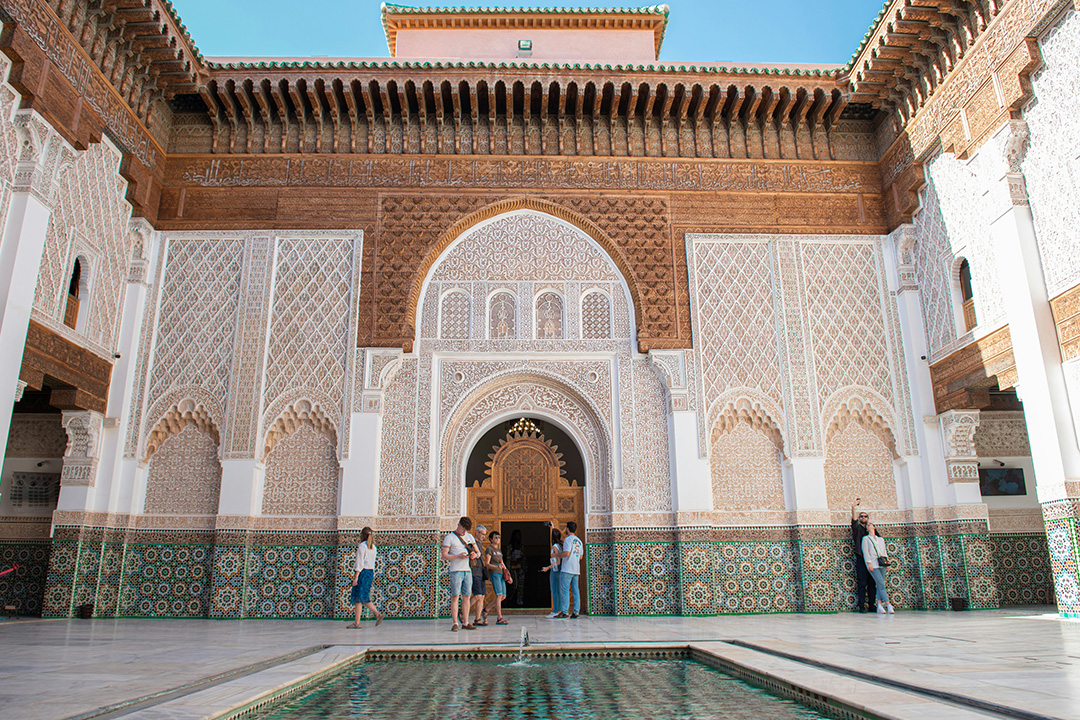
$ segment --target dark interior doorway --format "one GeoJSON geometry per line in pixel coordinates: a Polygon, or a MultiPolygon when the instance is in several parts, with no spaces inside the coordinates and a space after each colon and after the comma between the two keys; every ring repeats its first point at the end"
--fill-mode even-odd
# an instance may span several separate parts
{"type": "Polygon", "coordinates": [[[540,569],[548,565],[550,554],[550,537],[549,528],[544,522],[502,522],[502,543],[505,561],[516,580],[507,588],[508,596],[503,608],[511,609],[551,609],[551,597],[548,573],[542,573],[540,569]],[[518,576],[512,568],[513,558],[513,545],[518,533],[520,534],[521,548],[524,555],[524,581],[519,586],[518,576]]]}

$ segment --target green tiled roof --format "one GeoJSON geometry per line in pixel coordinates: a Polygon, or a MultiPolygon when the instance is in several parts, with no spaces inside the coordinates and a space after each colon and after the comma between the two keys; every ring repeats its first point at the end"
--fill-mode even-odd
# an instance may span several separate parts
{"type": "Polygon", "coordinates": [[[392,59],[384,61],[343,60],[337,61],[320,61],[208,62],[207,67],[211,70],[356,70],[415,69],[438,70],[465,69],[502,69],[573,70],[595,72],[660,72],[681,73],[753,75],[800,77],[835,77],[841,73],[841,69],[702,66],[691,64],[627,64],[553,63],[450,61],[401,61],[392,59]]]}
{"type": "Polygon", "coordinates": [[[542,15],[588,15],[592,14],[643,15],[662,17],[663,23],[656,46],[656,53],[658,57],[664,40],[670,9],[667,4],[640,7],[586,8],[540,7],[466,7],[462,6],[446,7],[408,6],[383,2],[381,6],[382,21],[387,40],[388,46],[392,47],[390,36],[391,29],[388,25],[388,16],[392,14],[405,15],[435,14],[440,15],[508,15],[517,14],[542,15]]]}

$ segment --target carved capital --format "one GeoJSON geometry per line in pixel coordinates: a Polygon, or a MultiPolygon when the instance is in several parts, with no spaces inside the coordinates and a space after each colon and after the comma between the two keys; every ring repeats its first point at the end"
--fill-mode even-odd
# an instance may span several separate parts
{"type": "Polygon", "coordinates": [[[34,110],[17,110],[12,121],[19,141],[18,153],[13,189],[18,192],[28,192],[39,198],[44,204],[51,206],[58,192],[60,176],[78,157],[77,152],[53,129],[51,125],[34,110]]]}
{"type": "Polygon", "coordinates": [[[1028,148],[1029,129],[1025,120],[1019,119],[1009,120],[1005,133],[1005,141],[1002,150],[1009,173],[1022,173],[1021,166],[1028,148]]]}
{"type": "Polygon", "coordinates": [[[980,410],[951,410],[939,415],[946,468],[949,482],[978,482],[978,472],[977,451],[975,445],[975,434],[980,422],[980,410]]]}
{"type": "Polygon", "coordinates": [[[146,284],[149,267],[149,254],[153,237],[154,229],[146,219],[141,217],[131,217],[128,224],[128,232],[131,243],[131,258],[128,273],[128,283],[146,284]]]}
{"type": "Polygon", "coordinates": [[[688,377],[685,352],[681,350],[650,350],[648,354],[649,365],[663,383],[669,402],[669,412],[690,410],[689,397],[688,377]]]}
{"type": "Polygon", "coordinates": [[[386,387],[392,380],[401,366],[403,351],[399,348],[367,348],[362,351],[363,365],[363,384],[359,411],[376,413],[381,412],[383,395],[386,387]]]}
{"type": "Polygon", "coordinates": [[[105,417],[100,413],[88,410],[82,411],[63,411],[62,416],[62,425],[68,436],[61,478],[61,485],[72,485],[93,486],[101,450],[101,435],[105,417]]]}
{"type": "Polygon", "coordinates": [[[22,398],[25,390],[28,384],[27,382],[20,379],[16,381],[16,394],[15,392],[14,402],[19,402],[22,398]]]}

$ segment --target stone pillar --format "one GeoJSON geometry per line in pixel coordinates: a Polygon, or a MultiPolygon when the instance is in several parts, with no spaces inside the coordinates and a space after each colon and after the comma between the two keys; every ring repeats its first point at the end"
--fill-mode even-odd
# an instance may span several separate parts
{"type": "Polygon", "coordinates": [[[402,350],[395,348],[367,348],[357,350],[356,367],[361,368],[362,386],[354,388],[355,395],[350,431],[348,457],[341,461],[342,479],[340,495],[340,516],[355,524],[362,523],[359,527],[346,529],[358,530],[378,513],[378,486],[381,452],[381,434],[383,414],[383,393],[401,365],[402,350]]]}
{"type": "MultiPolygon", "coordinates": [[[[669,461],[673,509],[679,517],[691,513],[709,511],[712,507],[711,477],[707,457],[703,457],[699,447],[700,434],[698,413],[691,407],[686,352],[679,350],[651,350],[648,355],[650,365],[665,387],[668,403],[668,421],[669,461]]],[[[691,520],[689,524],[699,524],[691,520]]]]}
{"type": "Polygon", "coordinates": [[[1036,480],[1037,496],[1043,508],[1060,613],[1080,617],[1080,549],[1077,537],[1077,502],[1070,498],[1065,482],[1080,479],[1080,456],[1055,324],[1052,314],[1021,164],[1026,151],[1028,134],[1026,122],[1011,119],[1003,131],[1004,173],[994,192],[1000,199],[1001,214],[990,224],[997,257],[1000,288],[1005,302],[1018,378],[1017,389],[1023,402],[1036,480]]]}
{"type": "Polygon", "coordinates": [[[76,153],[35,110],[18,110],[13,120],[20,144],[15,177],[8,209],[0,237],[0,466],[2,462],[10,426],[12,408],[19,390],[18,380],[51,210],[58,189],[61,172],[75,160],[76,153]]]}
{"type": "Polygon", "coordinates": [[[888,285],[895,293],[913,417],[917,420],[922,417],[926,422],[916,422],[915,433],[916,447],[909,449],[913,454],[903,458],[908,491],[912,508],[931,508],[956,503],[956,497],[950,492],[944,461],[944,452],[938,426],[932,379],[929,369],[929,350],[922,309],[922,299],[916,281],[913,252],[917,239],[914,226],[907,224],[899,227],[890,235],[885,247],[888,267],[888,285]]]}
{"type": "Polygon", "coordinates": [[[150,286],[149,267],[157,253],[158,235],[144,218],[132,218],[129,223],[129,233],[132,243],[120,330],[117,340],[115,361],[110,384],[107,408],[108,419],[104,426],[102,456],[99,474],[103,487],[98,490],[94,510],[133,514],[142,512],[143,493],[135,493],[133,474],[123,472],[124,441],[128,436],[135,406],[131,401],[136,389],[136,367],[150,286]]]}
{"type": "Polygon", "coordinates": [[[976,430],[979,425],[979,410],[951,410],[939,415],[947,478],[949,483],[978,482],[978,462],[974,439],[976,430]]]}

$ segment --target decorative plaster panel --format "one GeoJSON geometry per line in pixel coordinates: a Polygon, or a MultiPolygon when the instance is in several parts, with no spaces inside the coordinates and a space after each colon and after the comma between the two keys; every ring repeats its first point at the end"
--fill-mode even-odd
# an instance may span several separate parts
{"type": "Polygon", "coordinates": [[[1080,282],[1080,239],[1076,231],[1080,224],[1080,115],[1076,111],[1076,98],[1080,96],[1080,75],[1076,69],[1080,51],[1080,12],[1070,8],[1058,23],[1039,42],[1044,65],[1032,78],[1034,99],[1023,112],[1030,132],[1029,146],[1022,165],[1035,226],[1047,289],[1051,298],[1080,282]]]}

